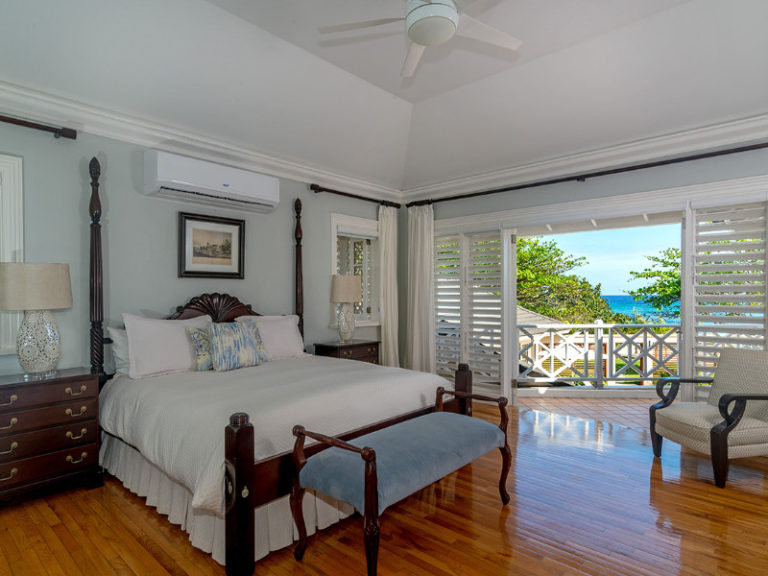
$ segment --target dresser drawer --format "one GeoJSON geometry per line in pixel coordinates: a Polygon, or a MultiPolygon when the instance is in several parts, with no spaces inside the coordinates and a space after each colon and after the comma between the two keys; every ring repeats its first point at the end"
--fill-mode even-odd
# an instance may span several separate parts
{"type": "Polygon", "coordinates": [[[93,377],[85,377],[85,378],[61,382],[50,382],[32,383],[16,386],[0,388],[0,412],[5,411],[22,409],[27,407],[86,398],[96,398],[98,391],[97,379],[93,377]]]}
{"type": "Polygon", "coordinates": [[[58,476],[71,472],[75,472],[92,466],[96,466],[98,462],[98,450],[96,442],[35,457],[11,461],[0,464],[0,492],[22,483],[29,483],[58,476]]]}
{"type": "Polygon", "coordinates": [[[84,444],[97,442],[98,426],[96,419],[74,422],[67,425],[0,437],[0,462],[22,459],[58,450],[65,449],[84,444]]]}
{"type": "Polygon", "coordinates": [[[93,418],[97,416],[98,400],[94,398],[80,399],[45,407],[0,414],[0,437],[39,428],[61,425],[93,418]]]}

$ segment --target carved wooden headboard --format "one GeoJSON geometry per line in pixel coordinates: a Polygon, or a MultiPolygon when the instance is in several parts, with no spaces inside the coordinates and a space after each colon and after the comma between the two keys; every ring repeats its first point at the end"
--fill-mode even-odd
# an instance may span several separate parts
{"type": "Polygon", "coordinates": [[[233,322],[237,317],[247,315],[260,315],[253,311],[251,305],[242,303],[239,299],[228,294],[214,293],[207,293],[192,298],[189,302],[182,306],[177,307],[176,312],[167,318],[172,319],[185,319],[205,315],[210,315],[214,322],[233,322]]]}

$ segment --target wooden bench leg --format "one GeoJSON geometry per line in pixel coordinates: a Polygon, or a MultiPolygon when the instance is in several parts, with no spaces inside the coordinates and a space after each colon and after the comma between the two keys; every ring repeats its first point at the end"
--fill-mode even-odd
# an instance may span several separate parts
{"type": "Polygon", "coordinates": [[[365,447],[362,451],[362,456],[365,462],[365,478],[364,519],[363,529],[366,553],[367,571],[368,576],[376,576],[379,544],[379,531],[378,486],[376,459],[375,450],[365,447]]]}
{"type": "Polygon", "coordinates": [[[510,498],[506,488],[506,484],[511,466],[511,451],[508,443],[506,441],[504,447],[499,448],[502,458],[502,470],[499,485],[499,489],[502,502],[505,505],[509,504],[510,498]]]}
{"type": "Polygon", "coordinates": [[[305,490],[298,485],[298,483],[294,483],[289,500],[294,522],[296,523],[299,534],[299,539],[294,551],[294,556],[296,560],[301,561],[308,543],[307,533],[302,504],[305,490]]]}

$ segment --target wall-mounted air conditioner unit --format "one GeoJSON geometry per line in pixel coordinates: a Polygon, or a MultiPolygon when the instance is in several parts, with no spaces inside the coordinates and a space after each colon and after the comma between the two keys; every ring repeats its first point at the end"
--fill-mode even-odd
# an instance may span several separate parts
{"type": "Polygon", "coordinates": [[[144,171],[145,179],[144,194],[172,199],[249,211],[265,213],[273,211],[279,205],[279,179],[236,168],[156,150],[146,150],[144,156],[144,171]]]}

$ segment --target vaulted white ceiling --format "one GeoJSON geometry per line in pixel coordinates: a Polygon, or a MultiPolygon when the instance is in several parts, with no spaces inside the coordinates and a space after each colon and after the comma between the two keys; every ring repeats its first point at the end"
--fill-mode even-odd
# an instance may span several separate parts
{"type": "Polygon", "coordinates": [[[343,33],[320,34],[319,27],[345,22],[402,16],[404,0],[68,0],[8,1],[0,25],[0,112],[61,122],[91,132],[221,160],[275,174],[375,196],[416,198],[485,188],[768,138],[768,3],[763,0],[463,0],[467,13],[524,41],[517,55],[459,38],[427,51],[412,80],[398,77],[408,45],[402,23],[343,33]]]}

